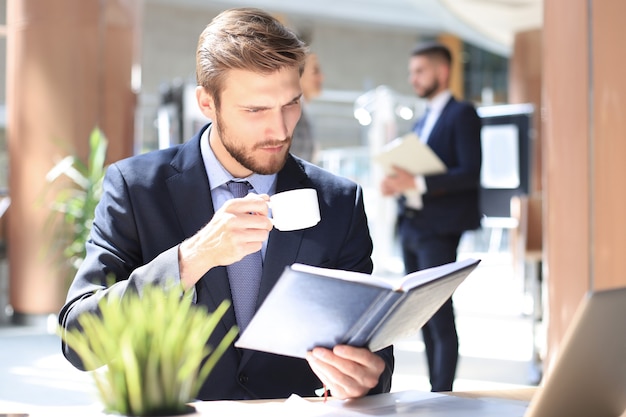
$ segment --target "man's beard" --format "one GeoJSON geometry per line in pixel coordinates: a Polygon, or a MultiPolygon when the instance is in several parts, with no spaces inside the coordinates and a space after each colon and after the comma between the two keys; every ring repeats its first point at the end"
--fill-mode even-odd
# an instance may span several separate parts
{"type": "MultiPolygon", "coordinates": [[[[270,165],[265,166],[255,159],[251,151],[257,148],[268,146],[277,146],[282,145],[284,141],[269,140],[255,145],[252,149],[248,150],[242,145],[238,146],[230,141],[227,134],[224,123],[219,111],[216,114],[216,122],[214,126],[224,147],[231,156],[241,165],[245,168],[255,173],[263,175],[270,175],[279,172],[285,164],[288,156],[288,150],[282,159],[271,160],[270,165]]],[[[284,140],[291,143],[291,136],[284,140]]]]}
{"type": "Polygon", "coordinates": [[[429,99],[432,98],[439,88],[439,84],[438,80],[434,80],[434,81],[424,92],[424,93],[419,95],[420,99],[421,98],[429,99]]]}

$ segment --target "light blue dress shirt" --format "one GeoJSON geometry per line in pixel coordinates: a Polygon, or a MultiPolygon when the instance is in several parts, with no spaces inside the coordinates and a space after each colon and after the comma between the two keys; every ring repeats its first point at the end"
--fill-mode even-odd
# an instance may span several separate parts
{"type": "MultiPolygon", "coordinates": [[[[211,189],[211,194],[215,211],[219,210],[227,200],[234,198],[228,188],[227,183],[232,180],[248,181],[252,185],[254,193],[271,195],[275,194],[277,174],[263,175],[254,173],[245,178],[235,178],[229,173],[217,159],[209,144],[209,135],[211,127],[209,127],[203,134],[200,141],[201,153],[207,175],[211,189]]],[[[267,240],[263,244],[262,255],[265,255],[267,240]]]]}

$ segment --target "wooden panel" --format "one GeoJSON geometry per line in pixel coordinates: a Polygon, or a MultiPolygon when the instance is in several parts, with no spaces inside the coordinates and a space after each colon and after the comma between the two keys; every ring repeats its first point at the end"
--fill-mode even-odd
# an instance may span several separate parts
{"type": "Polygon", "coordinates": [[[589,239],[590,235],[589,225],[590,171],[588,155],[589,145],[589,128],[588,105],[589,100],[587,31],[587,0],[545,0],[544,7],[543,52],[544,83],[543,136],[545,215],[544,219],[546,256],[545,276],[548,284],[548,320],[548,364],[552,355],[557,351],[563,334],[580,300],[589,287],[590,253],[589,239]]]}
{"type": "Polygon", "coordinates": [[[549,291],[549,327],[548,336],[549,358],[558,351],[559,343],[585,291],[626,286],[626,276],[623,272],[626,266],[626,219],[623,214],[626,206],[626,190],[621,183],[626,176],[626,121],[623,115],[626,104],[626,83],[622,69],[626,63],[626,49],[615,46],[617,40],[626,37],[626,28],[621,21],[626,12],[626,3],[620,0],[570,1],[546,0],[544,4],[544,156],[545,160],[547,275],[549,291]]]}
{"type": "Polygon", "coordinates": [[[99,70],[102,75],[102,82],[98,89],[102,110],[99,115],[99,122],[102,129],[109,140],[108,161],[115,161],[134,154],[134,147],[135,129],[134,124],[137,101],[137,92],[133,91],[131,84],[133,66],[140,69],[141,47],[141,34],[142,0],[127,1],[123,0],[108,0],[102,3],[101,15],[105,32],[102,48],[102,54],[98,62],[100,66],[99,70]]]}
{"type": "Polygon", "coordinates": [[[109,158],[116,159],[130,155],[133,149],[134,98],[130,83],[133,54],[137,53],[137,25],[140,0],[57,0],[50,2],[35,0],[8,0],[7,8],[7,107],[11,109],[8,115],[8,146],[11,163],[10,170],[11,215],[9,224],[10,302],[17,314],[34,315],[57,313],[66,295],[66,286],[62,281],[61,260],[54,258],[58,247],[48,223],[51,197],[45,177],[55,163],[70,152],[83,157],[87,156],[89,134],[96,125],[108,135],[110,146],[109,158]]]}
{"type": "Polygon", "coordinates": [[[509,82],[508,101],[513,104],[530,103],[534,105],[533,126],[534,131],[531,144],[532,159],[531,186],[531,194],[542,192],[543,185],[542,181],[543,175],[542,168],[543,164],[542,153],[542,135],[541,110],[543,106],[541,101],[542,81],[542,33],[541,29],[536,29],[517,33],[514,39],[514,46],[509,65],[509,82]]]}
{"type": "Polygon", "coordinates": [[[450,77],[450,83],[449,88],[456,97],[460,98],[464,97],[463,61],[462,57],[463,49],[463,41],[457,36],[449,34],[443,34],[438,37],[438,41],[445,45],[450,49],[453,59],[450,77]]]}
{"type": "Polygon", "coordinates": [[[594,0],[592,4],[593,97],[592,106],[593,175],[592,180],[592,240],[593,248],[592,285],[597,289],[626,286],[626,210],[626,188],[623,183],[626,178],[626,79],[623,74],[626,63],[626,48],[621,46],[618,40],[626,38],[626,29],[622,18],[626,15],[626,2],[618,0],[594,0]]]}

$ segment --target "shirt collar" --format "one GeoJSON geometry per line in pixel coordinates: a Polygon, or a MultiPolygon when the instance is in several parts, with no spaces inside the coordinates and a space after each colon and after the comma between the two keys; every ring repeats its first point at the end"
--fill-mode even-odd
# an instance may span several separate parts
{"type": "MultiPolygon", "coordinates": [[[[200,148],[203,161],[212,192],[217,188],[222,186],[232,180],[244,180],[233,177],[223,166],[218,160],[209,144],[209,133],[212,127],[210,125],[203,133],[200,140],[200,148]]],[[[257,194],[273,194],[275,189],[275,185],[277,174],[267,175],[263,175],[254,173],[244,179],[252,185],[257,194]]]]}
{"type": "Polygon", "coordinates": [[[430,110],[437,114],[441,113],[446,105],[450,99],[452,95],[450,90],[444,90],[428,101],[428,106],[430,110]]]}

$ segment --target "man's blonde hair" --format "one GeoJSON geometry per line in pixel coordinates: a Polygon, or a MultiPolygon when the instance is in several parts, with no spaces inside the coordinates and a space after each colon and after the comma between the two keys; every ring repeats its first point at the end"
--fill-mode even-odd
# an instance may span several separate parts
{"type": "Polygon", "coordinates": [[[220,103],[220,94],[223,90],[225,77],[229,70],[236,69],[268,74],[290,67],[298,68],[301,75],[304,65],[307,48],[294,32],[283,25],[278,20],[262,10],[254,8],[236,8],[223,11],[210,22],[200,35],[196,55],[196,76],[198,85],[204,87],[213,97],[217,108],[220,103]]]}

